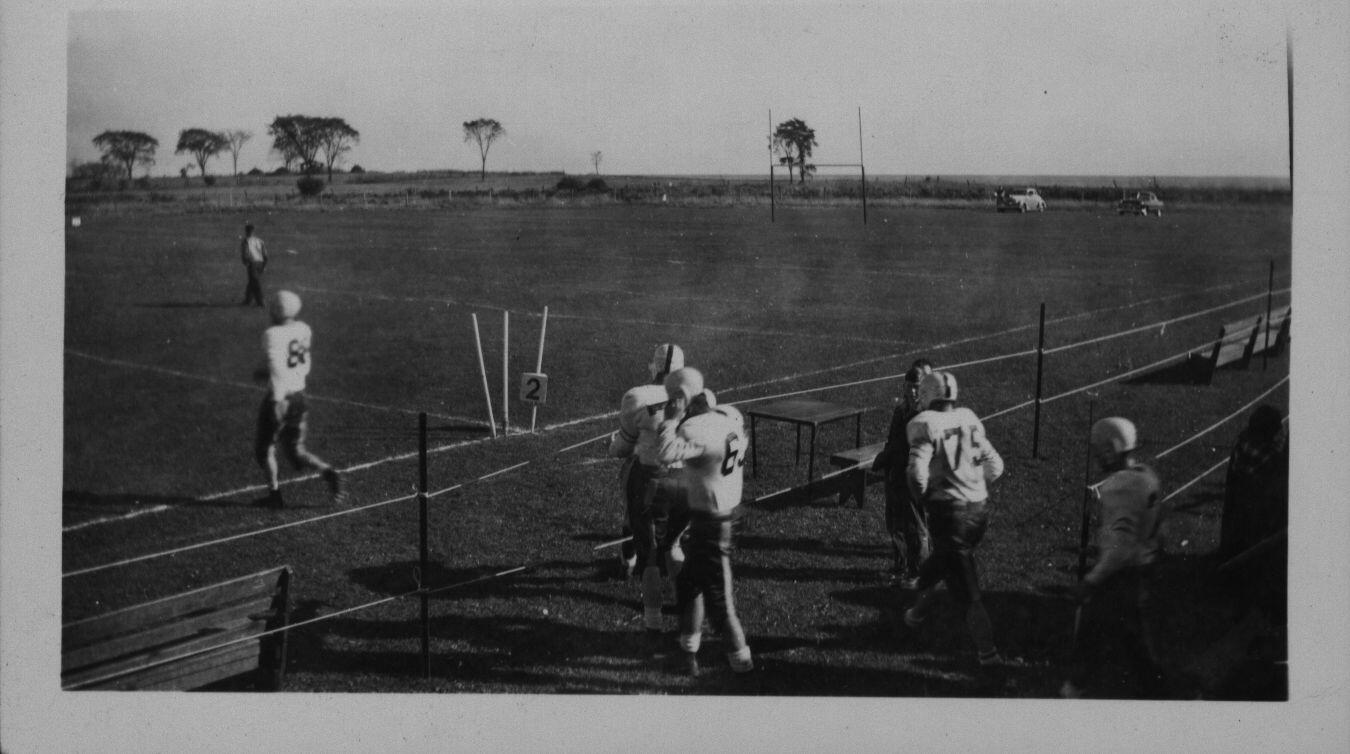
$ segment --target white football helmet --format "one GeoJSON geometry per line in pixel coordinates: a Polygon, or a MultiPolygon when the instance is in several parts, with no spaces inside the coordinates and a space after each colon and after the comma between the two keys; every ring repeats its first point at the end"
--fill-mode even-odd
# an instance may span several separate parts
{"type": "Polygon", "coordinates": [[[958,394],[958,387],[956,379],[950,372],[940,371],[936,371],[923,375],[917,389],[917,405],[920,410],[925,410],[929,408],[931,403],[935,401],[956,401],[958,394]]]}
{"type": "Polygon", "coordinates": [[[1135,450],[1137,446],[1137,433],[1134,424],[1127,419],[1119,417],[1107,417],[1094,422],[1090,432],[1090,442],[1093,449],[1098,455],[1106,453],[1117,455],[1135,450]]]}
{"type": "Polygon", "coordinates": [[[653,381],[685,366],[683,350],[676,344],[664,343],[657,346],[653,355],[649,368],[653,381]]]}
{"type": "Polygon", "coordinates": [[[268,305],[269,314],[274,322],[279,323],[296,317],[301,309],[301,299],[296,293],[286,290],[279,290],[270,299],[268,305]]]}
{"type": "Polygon", "coordinates": [[[687,402],[704,391],[704,383],[702,375],[697,369],[690,367],[684,367],[671,372],[665,378],[664,383],[667,394],[672,400],[679,396],[683,397],[687,402]]]}

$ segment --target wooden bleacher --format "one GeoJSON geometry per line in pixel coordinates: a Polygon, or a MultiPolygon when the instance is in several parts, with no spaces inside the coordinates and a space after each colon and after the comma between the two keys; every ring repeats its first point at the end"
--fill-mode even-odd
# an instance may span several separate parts
{"type": "Polygon", "coordinates": [[[1207,385],[1212,383],[1214,372],[1221,367],[1229,366],[1245,369],[1248,365],[1253,354],[1258,336],[1261,334],[1262,314],[1222,325],[1219,336],[1212,345],[1199,352],[1190,354],[1190,361],[1196,371],[1197,380],[1207,385]]]}
{"type": "Polygon", "coordinates": [[[286,631],[261,635],[288,625],[291,567],[284,566],[63,625],[61,681],[63,689],[143,690],[156,689],[187,690],[250,673],[256,687],[274,690],[280,686],[285,665],[286,631]]]}

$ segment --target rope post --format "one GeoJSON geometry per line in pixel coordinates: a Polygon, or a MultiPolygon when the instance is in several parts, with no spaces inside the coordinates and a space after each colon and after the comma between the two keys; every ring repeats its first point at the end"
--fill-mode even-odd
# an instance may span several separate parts
{"type": "Polygon", "coordinates": [[[1045,323],[1045,305],[1043,301],[1040,305],[1039,322],[1039,332],[1037,354],[1037,362],[1036,385],[1033,430],[1033,440],[1032,459],[1038,458],[1040,417],[1042,398],[1043,369],[1045,323]]]}
{"type": "Polygon", "coordinates": [[[867,206],[866,177],[863,156],[863,139],[861,109],[859,105],[858,110],[859,140],[859,165],[861,177],[861,193],[863,217],[863,224],[867,225],[867,206]]]}
{"type": "Polygon", "coordinates": [[[474,330],[476,348],[486,403],[488,418],[488,423],[492,437],[496,439],[497,433],[495,419],[493,415],[492,403],[481,342],[480,332],[476,313],[471,313],[474,330]]]}
{"type": "Polygon", "coordinates": [[[425,583],[429,573],[428,523],[427,412],[419,412],[419,475],[418,486],[420,550],[418,587],[421,606],[421,652],[424,678],[431,678],[430,659],[430,635],[429,596],[425,583]]]}
{"type": "Polygon", "coordinates": [[[1088,427],[1086,447],[1085,476],[1081,515],[1080,545],[1077,572],[1078,582],[1082,581],[1086,574],[1086,565],[1087,549],[1089,541],[1089,531],[1090,517],[1089,502],[1091,493],[1090,486],[1093,454],[1091,440],[1091,430],[1094,420],[1095,401],[1090,400],[1089,404],[1088,427]]]}
{"type": "MultiPolygon", "coordinates": [[[[542,373],[542,365],[548,316],[548,306],[544,306],[542,316],[538,351],[536,365],[535,373],[542,373]]],[[[531,407],[531,432],[536,432],[537,404],[531,407]]]]}
{"type": "Polygon", "coordinates": [[[1263,350],[1263,372],[1268,368],[1270,344],[1270,324],[1272,309],[1274,262],[1273,257],[1269,263],[1268,289],[1267,298],[1267,309],[1265,319],[1265,339],[1263,350]]]}
{"type": "Polygon", "coordinates": [[[503,345],[502,368],[503,404],[502,408],[503,416],[503,425],[502,430],[504,435],[509,434],[509,314],[509,310],[503,310],[503,345]]]}

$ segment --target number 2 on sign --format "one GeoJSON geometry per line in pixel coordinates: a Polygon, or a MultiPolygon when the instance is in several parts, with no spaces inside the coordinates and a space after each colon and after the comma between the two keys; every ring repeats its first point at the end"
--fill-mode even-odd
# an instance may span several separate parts
{"type": "Polygon", "coordinates": [[[521,377],[520,390],[520,400],[525,403],[537,405],[546,404],[548,383],[547,375],[540,373],[523,373],[521,377]]]}

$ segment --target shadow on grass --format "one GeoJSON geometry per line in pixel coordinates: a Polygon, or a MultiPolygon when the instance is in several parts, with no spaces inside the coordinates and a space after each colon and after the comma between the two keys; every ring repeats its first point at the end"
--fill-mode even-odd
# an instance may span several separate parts
{"type": "Polygon", "coordinates": [[[1205,367],[1189,359],[1184,361],[1139,375],[1121,382],[1127,385],[1202,385],[1206,382],[1204,372],[1205,367]]]}

